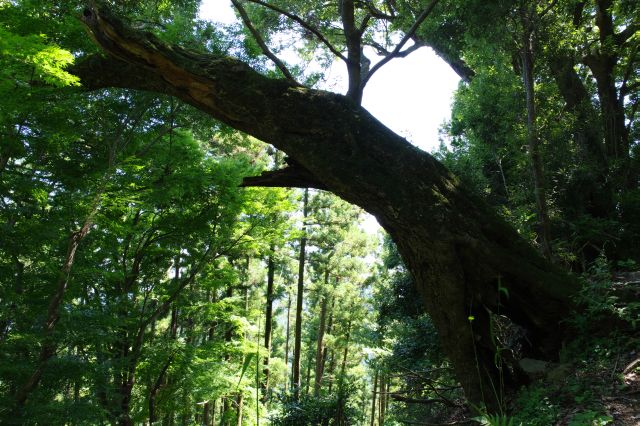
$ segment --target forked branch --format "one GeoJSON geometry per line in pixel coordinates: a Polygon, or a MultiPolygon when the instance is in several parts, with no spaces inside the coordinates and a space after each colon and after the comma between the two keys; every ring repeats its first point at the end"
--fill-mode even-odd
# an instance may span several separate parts
{"type": "Polygon", "coordinates": [[[251,33],[264,55],[270,59],[289,81],[299,86],[299,84],[282,61],[270,50],[266,43],[251,21],[246,11],[239,0],[231,0],[233,5],[239,13],[244,24],[251,33]]]}
{"type": "Polygon", "coordinates": [[[412,26],[407,32],[392,52],[376,64],[365,77],[362,84],[364,87],[374,73],[391,60],[398,57],[403,54],[402,50],[408,41],[412,39],[414,35],[420,26],[433,10],[438,2],[438,0],[432,0],[418,17],[412,26]]]}
{"type": "Polygon", "coordinates": [[[253,3],[260,5],[276,12],[288,18],[297,23],[302,27],[317,37],[319,41],[327,47],[332,53],[343,61],[347,62],[347,58],[316,28],[312,25],[300,17],[281,8],[261,0],[247,0],[253,3]]]}

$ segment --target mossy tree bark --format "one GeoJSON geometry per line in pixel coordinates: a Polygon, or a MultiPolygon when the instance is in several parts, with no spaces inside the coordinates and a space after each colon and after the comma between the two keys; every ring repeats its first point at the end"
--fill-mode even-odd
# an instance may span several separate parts
{"type": "Polygon", "coordinates": [[[315,187],[328,190],[372,213],[395,241],[416,283],[439,334],[442,344],[470,401],[495,406],[496,369],[494,362],[495,349],[490,328],[490,312],[500,312],[528,330],[531,350],[546,358],[555,356],[563,338],[562,320],[575,308],[571,298],[579,288],[577,282],[549,264],[484,202],[464,188],[461,182],[431,156],[416,148],[384,126],[364,109],[345,96],[306,88],[287,81],[266,78],[236,59],[202,54],[167,45],[151,35],[134,31],[103,9],[85,9],[84,20],[99,45],[111,55],[107,57],[89,57],[74,67],[86,88],[119,87],[153,91],[178,97],[234,128],[252,135],[286,152],[292,160],[288,168],[245,181],[250,185],[315,187]],[[509,296],[500,298],[499,286],[507,289],[509,296]]]}

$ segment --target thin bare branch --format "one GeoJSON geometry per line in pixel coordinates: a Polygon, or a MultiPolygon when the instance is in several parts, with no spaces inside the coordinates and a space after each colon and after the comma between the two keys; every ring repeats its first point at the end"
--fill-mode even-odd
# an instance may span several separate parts
{"type": "Polygon", "coordinates": [[[373,16],[369,13],[367,13],[367,14],[363,19],[361,24],[358,30],[358,32],[361,36],[365,32],[367,27],[368,27],[369,23],[373,16]]]}
{"type": "Polygon", "coordinates": [[[335,55],[347,63],[347,58],[325,38],[323,34],[316,28],[298,16],[279,7],[265,2],[261,0],[246,0],[254,3],[263,6],[289,18],[316,36],[320,42],[321,42],[335,55]]]}
{"type": "Polygon", "coordinates": [[[233,5],[239,13],[244,24],[251,33],[257,43],[265,56],[269,58],[283,74],[288,80],[297,85],[300,85],[293,76],[285,65],[269,48],[262,37],[254,26],[241,2],[237,0],[231,0],[233,5]]]}
{"type": "MultiPolygon", "coordinates": [[[[395,57],[398,58],[403,58],[407,56],[419,48],[427,46],[424,42],[414,37],[414,44],[406,49],[398,53],[395,57]]],[[[378,43],[374,41],[367,41],[362,43],[365,45],[374,48],[378,54],[382,56],[386,56],[392,54],[392,52],[388,51],[385,47],[378,43]]]]}
{"type": "Polygon", "coordinates": [[[412,26],[405,35],[392,52],[380,61],[373,67],[371,69],[368,74],[364,79],[362,84],[364,87],[374,73],[391,60],[395,58],[400,57],[401,51],[404,46],[413,36],[423,22],[430,14],[438,2],[438,0],[432,0],[418,17],[412,26]]]}

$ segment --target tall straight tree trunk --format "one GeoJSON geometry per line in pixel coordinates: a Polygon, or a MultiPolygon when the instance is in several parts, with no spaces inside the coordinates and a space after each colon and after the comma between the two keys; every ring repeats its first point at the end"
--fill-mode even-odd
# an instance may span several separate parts
{"type": "Polygon", "coordinates": [[[242,426],[243,420],[243,412],[244,400],[242,392],[239,392],[237,398],[237,426],[242,426]]]}
{"type": "MultiPolygon", "coordinates": [[[[335,297],[331,294],[327,297],[331,298],[331,303],[330,307],[328,311],[328,320],[326,330],[326,335],[331,335],[333,326],[333,321],[335,302],[335,297]]],[[[325,345],[323,345],[323,350],[322,354],[321,367],[322,374],[324,377],[324,373],[329,353],[329,348],[325,345]]],[[[331,369],[331,365],[329,365],[329,370],[328,372],[330,376],[333,372],[331,369]]],[[[331,380],[329,386],[329,395],[331,392],[331,380]]]]}
{"type": "Polygon", "coordinates": [[[211,421],[210,420],[210,415],[211,409],[209,401],[208,401],[203,404],[203,425],[206,426],[210,426],[211,421]]]}
{"type": "MultiPolygon", "coordinates": [[[[326,323],[327,306],[328,302],[328,296],[323,293],[327,290],[323,287],[321,298],[321,305],[318,332],[316,344],[315,377],[314,382],[314,396],[319,396],[322,381],[323,371],[324,347],[324,338],[326,323]]],[[[328,283],[328,269],[325,273],[325,287],[328,283]]]]}
{"type": "Polygon", "coordinates": [[[269,364],[271,349],[272,334],[273,312],[274,286],[274,273],[275,269],[274,262],[275,247],[273,243],[270,246],[270,250],[268,260],[267,285],[266,300],[264,345],[266,350],[266,354],[264,360],[264,375],[262,384],[263,396],[264,401],[268,401],[270,371],[269,364]]]}
{"type": "MultiPolygon", "coordinates": [[[[498,399],[488,391],[497,382],[500,374],[493,362],[500,348],[495,347],[491,330],[491,315],[498,311],[529,332],[524,350],[527,355],[547,359],[557,358],[559,349],[569,330],[564,319],[577,308],[574,298],[581,288],[580,284],[544,259],[485,202],[430,155],[412,146],[404,139],[387,128],[351,99],[340,95],[301,87],[288,81],[272,79],[259,74],[241,61],[225,56],[208,55],[167,45],[152,35],[132,29],[104,8],[93,6],[84,10],[83,19],[98,44],[112,56],[86,56],[70,70],[80,77],[85,88],[123,87],[169,94],[178,97],[232,127],[273,145],[289,155],[289,167],[244,180],[245,186],[288,186],[326,189],[371,213],[395,241],[437,331],[442,345],[469,400],[476,405],[486,404],[492,411],[498,407],[498,399]],[[500,297],[499,286],[508,290],[509,298],[500,297]]],[[[505,386],[516,388],[521,377],[506,368],[505,386]]],[[[299,384],[299,364],[293,370],[299,384]]]]}
{"type": "Polygon", "coordinates": [[[290,291],[288,294],[287,301],[286,328],[285,351],[285,372],[287,372],[286,379],[284,383],[285,390],[285,394],[287,393],[289,380],[288,377],[289,377],[288,373],[289,367],[289,358],[290,326],[290,316],[292,300],[290,291]]]}
{"type": "Polygon", "coordinates": [[[231,410],[230,395],[229,395],[223,398],[223,412],[221,420],[223,426],[230,426],[231,422],[229,417],[233,414],[229,411],[231,410]]]}
{"type": "Polygon", "coordinates": [[[307,362],[306,367],[306,376],[304,384],[305,384],[305,396],[308,396],[310,391],[311,375],[310,377],[313,361],[312,352],[313,351],[309,350],[307,362]]]}
{"type": "Polygon", "coordinates": [[[376,412],[376,406],[377,408],[376,401],[377,391],[379,374],[379,370],[377,369],[375,370],[374,381],[372,387],[372,403],[371,407],[370,426],[374,426],[375,424],[376,412]]]}
{"type": "Polygon", "coordinates": [[[385,381],[385,376],[381,375],[379,379],[379,396],[378,401],[379,399],[378,410],[378,421],[379,425],[384,425],[385,412],[385,408],[386,404],[385,403],[386,399],[385,388],[386,390],[385,381]]]}
{"type": "Polygon", "coordinates": [[[336,353],[334,349],[331,350],[329,365],[328,371],[328,375],[330,379],[329,382],[328,393],[331,394],[333,386],[335,379],[334,375],[336,363],[336,353]]]}
{"type": "Polygon", "coordinates": [[[303,198],[303,219],[302,236],[300,240],[300,244],[298,260],[298,274],[297,289],[296,312],[294,339],[294,356],[292,370],[293,374],[292,383],[294,398],[298,402],[300,395],[300,388],[301,384],[300,377],[301,347],[302,339],[302,316],[303,304],[304,282],[304,275],[306,251],[306,221],[308,214],[308,207],[309,189],[305,188],[303,198]]]}
{"type": "Polygon", "coordinates": [[[211,411],[211,425],[213,426],[217,426],[216,422],[217,416],[217,399],[214,399],[212,404],[211,411]]]}
{"type": "Polygon", "coordinates": [[[352,323],[350,319],[347,325],[346,334],[345,345],[343,353],[343,357],[341,366],[340,377],[341,375],[340,383],[342,383],[344,379],[346,372],[347,363],[349,347],[351,334],[351,327],[352,323]]]}
{"type": "Polygon", "coordinates": [[[348,322],[346,332],[346,338],[341,367],[340,375],[338,383],[338,414],[337,416],[338,424],[342,425],[344,422],[344,415],[346,400],[345,388],[344,385],[346,377],[346,372],[348,355],[351,332],[351,318],[348,322]]]}
{"type": "Polygon", "coordinates": [[[525,16],[530,12],[522,10],[523,16],[522,20],[523,30],[523,44],[521,53],[522,63],[522,77],[526,95],[527,117],[527,142],[533,177],[534,189],[538,220],[538,233],[541,250],[546,259],[551,260],[552,255],[550,225],[548,214],[546,191],[542,161],[539,146],[539,140],[536,121],[535,92],[534,85],[534,67],[533,46],[534,32],[533,23],[530,16],[525,16]]]}

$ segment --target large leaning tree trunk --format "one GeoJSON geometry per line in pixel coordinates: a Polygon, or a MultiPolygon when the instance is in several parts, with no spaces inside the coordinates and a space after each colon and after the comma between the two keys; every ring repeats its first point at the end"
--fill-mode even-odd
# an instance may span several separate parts
{"type": "Polygon", "coordinates": [[[203,54],[166,44],[151,35],[134,30],[99,7],[85,9],[83,19],[96,41],[109,55],[105,57],[88,57],[78,63],[73,70],[87,88],[118,87],[151,91],[175,96],[234,128],[247,133],[286,152],[292,158],[288,168],[245,180],[246,185],[312,187],[328,190],[373,214],[398,245],[399,250],[413,276],[445,350],[470,401],[496,407],[498,382],[494,358],[498,350],[492,342],[490,314],[500,312],[527,330],[532,352],[546,358],[554,358],[564,337],[562,320],[575,308],[571,298],[578,289],[578,284],[548,263],[485,203],[462,186],[459,180],[428,154],[416,148],[387,128],[356,103],[341,95],[306,88],[287,81],[267,78],[236,59],[203,54]],[[501,296],[498,287],[507,288],[509,297],[501,296]]]}

